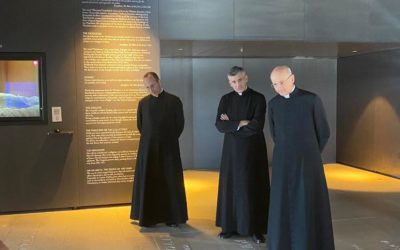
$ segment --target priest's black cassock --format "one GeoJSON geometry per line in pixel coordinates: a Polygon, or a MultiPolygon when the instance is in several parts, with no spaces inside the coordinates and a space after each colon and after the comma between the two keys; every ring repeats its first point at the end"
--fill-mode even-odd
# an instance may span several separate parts
{"type": "Polygon", "coordinates": [[[139,220],[139,225],[144,226],[150,226],[161,222],[178,224],[186,222],[188,218],[181,159],[178,139],[182,132],[184,127],[184,120],[182,104],[179,98],[162,90],[158,97],[149,95],[140,100],[137,111],[137,127],[141,134],[136,164],[132,202],[132,208],[130,218],[134,220],[139,220]]]}
{"type": "Polygon", "coordinates": [[[315,94],[296,87],[288,99],[277,94],[268,104],[268,115],[271,134],[275,144],[273,153],[272,168],[271,198],[270,203],[268,231],[268,250],[334,250],[334,243],[329,199],[324,171],[321,157],[321,153],[328,140],[330,132],[323,107],[320,98],[315,94]]]}
{"type": "Polygon", "coordinates": [[[240,95],[233,91],[223,96],[220,101],[216,122],[216,126],[219,131],[225,134],[224,139],[220,170],[217,209],[216,225],[222,228],[222,232],[236,232],[242,235],[251,235],[255,233],[266,233],[268,216],[269,185],[269,178],[266,145],[263,130],[265,120],[266,108],[265,96],[249,88],[240,95]],[[243,127],[238,130],[240,120],[250,120],[249,124],[243,127]],[[227,114],[229,121],[224,121],[220,120],[220,114],[227,114]]]}

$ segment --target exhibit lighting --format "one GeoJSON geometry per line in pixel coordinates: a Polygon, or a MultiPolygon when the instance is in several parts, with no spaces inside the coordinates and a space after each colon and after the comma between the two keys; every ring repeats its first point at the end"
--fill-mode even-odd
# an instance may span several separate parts
{"type": "Polygon", "coordinates": [[[398,193],[400,189],[400,181],[397,179],[376,173],[363,170],[339,164],[326,164],[325,171],[328,186],[330,190],[334,190],[354,192],[382,193],[398,193]]]}
{"type": "Polygon", "coordinates": [[[349,128],[349,136],[343,138],[344,142],[344,147],[343,154],[352,159],[356,159],[357,162],[362,162],[359,167],[379,172],[389,172],[381,170],[390,170],[392,176],[400,176],[400,172],[396,167],[396,159],[395,157],[398,153],[398,149],[397,144],[400,139],[399,128],[400,130],[400,117],[394,101],[396,97],[394,94],[397,91],[392,87],[385,90],[385,83],[380,84],[382,91],[380,96],[371,97],[364,103],[359,103],[359,113],[355,119],[356,122],[349,128]],[[369,146],[359,145],[367,142],[369,146]],[[361,150],[352,150],[350,149],[363,149],[361,150]]]}

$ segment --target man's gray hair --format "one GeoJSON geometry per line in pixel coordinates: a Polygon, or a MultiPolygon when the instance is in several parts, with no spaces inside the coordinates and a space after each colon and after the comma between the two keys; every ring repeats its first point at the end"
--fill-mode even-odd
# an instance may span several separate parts
{"type": "Polygon", "coordinates": [[[242,67],[238,66],[233,66],[230,70],[228,74],[228,76],[235,76],[239,73],[244,72],[242,73],[246,73],[246,72],[242,67]]]}

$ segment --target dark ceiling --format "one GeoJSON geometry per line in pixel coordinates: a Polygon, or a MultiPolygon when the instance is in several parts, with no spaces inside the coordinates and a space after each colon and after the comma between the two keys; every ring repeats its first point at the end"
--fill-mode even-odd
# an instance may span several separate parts
{"type": "Polygon", "coordinates": [[[196,58],[209,57],[242,57],[246,58],[287,57],[324,57],[335,58],[351,56],[389,50],[400,49],[400,43],[349,43],[313,42],[291,41],[207,41],[165,40],[161,40],[160,44],[161,52],[161,57],[167,58],[174,57],[192,57],[196,58]]]}

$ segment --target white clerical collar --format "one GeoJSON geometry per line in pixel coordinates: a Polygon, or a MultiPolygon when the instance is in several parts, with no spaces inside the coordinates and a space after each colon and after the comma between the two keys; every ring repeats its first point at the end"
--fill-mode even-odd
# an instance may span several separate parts
{"type": "Polygon", "coordinates": [[[247,86],[246,89],[241,92],[237,92],[239,96],[242,96],[243,94],[247,89],[247,86]]]}
{"type": "Polygon", "coordinates": [[[164,90],[162,88],[160,92],[157,96],[153,96],[156,97],[158,98],[164,90]]]}
{"type": "Polygon", "coordinates": [[[288,95],[283,96],[284,98],[289,99],[290,98],[290,94],[294,91],[295,87],[295,85],[294,85],[291,91],[288,95]]]}

